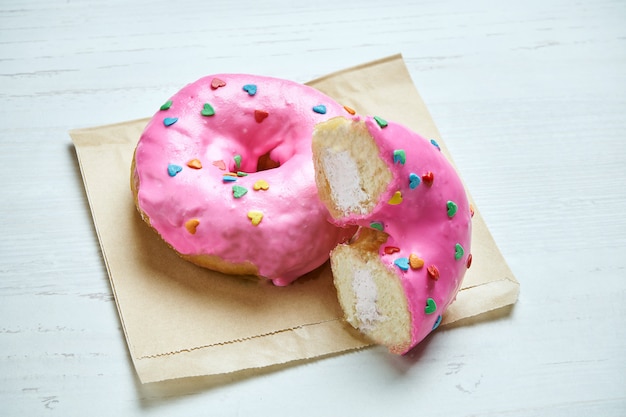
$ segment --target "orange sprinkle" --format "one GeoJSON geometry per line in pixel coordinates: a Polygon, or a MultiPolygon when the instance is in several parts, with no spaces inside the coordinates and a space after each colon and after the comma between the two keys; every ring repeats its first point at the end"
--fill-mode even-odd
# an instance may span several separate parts
{"type": "Polygon", "coordinates": [[[203,168],[202,167],[202,164],[200,160],[196,159],[191,159],[187,164],[190,168],[199,169],[203,168]]]}
{"type": "Polygon", "coordinates": [[[214,161],[212,164],[221,170],[226,170],[226,166],[224,161],[222,160],[217,160],[219,161],[214,161]]]}
{"type": "Polygon", "coordinates": [[[200,223],[198,219],[190,219],[185,223],[185,227],[190,234],[195,234],[196,232],[197,227],[199,224],[200,223]]]}
{"type": "Polygon", "coordinates": [[[349,114],[354,115],[356,114],[356,111],[353,109],[347,106],[343,106],[344,108],[349,114]]]}
{"type": "Polygon", "coordinates": [[[410,254],[409,259],[409,264],[412,270],[413,269],[418,269],[422,268],[424,264],[424,260],[420,258],[416,255],[414,254],[410,254]]]}

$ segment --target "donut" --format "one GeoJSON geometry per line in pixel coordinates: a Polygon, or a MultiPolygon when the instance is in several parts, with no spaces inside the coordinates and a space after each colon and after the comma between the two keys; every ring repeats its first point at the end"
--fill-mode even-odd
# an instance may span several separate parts
{"type": "Polygon", "coordinates": [[[471,262],[471,209],[463,184],[452,165],[441,152],[436,140],[428,140],[399,124],[377,117],[336,117],[316,126],[312,141],[316,184],[320,198],[329,211],[333,222],[339,226],[356,225],[360,227],[352,241],[340,244],[331,252],[331,266],[339,301],[347,322],[377,344],[385,345],[392,353],[405,354],[440,325],[443,313],[456,296],[465,273],[471,262]]]}
{"type": "Polygon", "coordinates": [[[200,266],[228,274],[259,276],[271,280],[276,286],[284,286],[325,263],[332,248],[349,238],[356,229],[338,227],[328,221],[327,211],[319,199],[315,185],[312,159],[311,138],[315,124],[340,115],[350,115],[351,109],[345,108],[327,96],[310,87],[282,79],[243,74],[217,74],[204,77],[184,87],[161,106],[147,124],[136,146],[131,167],[131,186],[136,206],[142,217],[174,251],[183,258],[200,266]]]}

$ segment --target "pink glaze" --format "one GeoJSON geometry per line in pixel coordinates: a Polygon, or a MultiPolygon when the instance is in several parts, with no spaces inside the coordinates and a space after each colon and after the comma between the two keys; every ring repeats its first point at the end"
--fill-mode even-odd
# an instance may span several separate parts
{"type": "Polygon", "coordinates": [[[373,222],[379,222],[390,238],[379,249],[380,260],[398,275],[404,288],[412,320],[411,348],[418,343],[439,325],[443,313],[456,297],[466,270],[471,262],[470,253],[471,231],[471,210],[464,187],[454,168],[441,152],[437,144],[428,140],[400,125],[390,122],[385,126],[384,119],[381,124],[368,116],[365,121],[367,128],[377,144],[381,155],[394,176],[387,190],[382,195],[375,208],[367,215],[344,218],[341,223],[372,227],[373,222]],[[411,268],[407,263],[412,253],[424,261],[424,266],[418,269],[411,268]],[[435,301],[436,309],[427,315],[425,307],[429,298],[435,301]],[[428,274],[428,267],[435,265],[440,275],[436,280],[428,274]],[[398,190],[403,200],[396,205],[388,203],[398,190]],[[455,215],[448,216],[448,201],[453,202],[457,208],[455,215]],[[406,159],[403,164],[397,155],[394,162],[394,151],[404,150],[406,159]],[[428,172],[432,173],[432,185],[427,184],[428,172]],[[457,245],[462,246],[462,252],[455,256],[457,245]]]}
{"type": "Polygon", "coordinates": [[[288,81],[244,74],[219,74],[202,78],[179,91],[151,118],[135,150],[136,174],[139,181],[138,206],[148,215],[152,227],[179,253],[187,255],[215,255],[230,263],[252,262],[258,269],[258,274],[271,280],[277,285],[285,285],[321,265],[328,259],[330,250],[350,236],[355,230],[338,228],[327,221],[327,212],[318,198],[312,162],[311,137],[314,125],[331,117],[348,114],[344,108],[325,95],[309,87],[288,81]],[[280,167],[256,172],[259,158],[268,153],[272,160],[280,163],[280,167]],[[264,180],[270,188],[255,190],[255,183],[264,180]],[[184,225],[190,220],[196,220],[195,232],[184,225]],[[188,167],[188,162],[197,159],[202,168],[188,167]],[[240,176],[225,175],[229,173],[240,172],[240,176]],[[239,197],[238,190],[246,193],[239,197]]]}

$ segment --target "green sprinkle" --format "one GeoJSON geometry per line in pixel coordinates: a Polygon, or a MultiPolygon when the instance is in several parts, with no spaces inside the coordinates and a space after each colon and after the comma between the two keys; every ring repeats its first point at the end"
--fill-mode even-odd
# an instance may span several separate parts
{"type": "Polygon", "coordinates": [[[463,257],[464,253],[464,250],[462,246],[458,242],[455,246],[455,260],[459,260],[463,257]]]}
{"type": "Polygon", "coordinates": [[[436,303],[432,298],[428,298],[426,302],[425,310],[425,314],[431,314],[435,312],[437,307],[436,304],[436,303]]]}
{"type": "Polygon", "coordinates": [[[396,163],[405,164],[406,160],[406,154],[404,150],[400,149],[398,150],[394,150],[393,155],[393,159],[394,163],[396,163]]]}
{"type": "Polygon", "coordinates": [[[374,119],[380,127],[380,128],[384,128],[387,127],[388,123],[386,120],[378,116],[373,116],[374,119]]]}
{"type": "Polygon", "coordinates": [[[238,177],[244,177],[248,175],[249,174],[241,171],[237,171],[237,173],[236,173],[238,177]]]}
{"type": "Polygon", "coordinates": [[[233,196],[235,198],[240,198],[245,195],[248,191],[246,188],[238,185],[234,185],[232,188],[233,196]]]}
{"type": "Polygon", "coordinates": [[[384,226],[383,223],[379,222],[371,222],[370,225],[370,227],[377,230],[382,231],[384,230],[384,226]]]}
{"type": "Polygon", "coordinates": [[[238,155],[234,155],[233,159],[234,159],[236,166],[236,167],[238,171],[241,167],[241,162],[242,158],[241,155],[237,154],[238,155]]]}
{"type": "Polygon", "coordinates": [[[215,114],[215,111],[213,107],[208,103],[204,103],[203,108],[201,112],[202,115],[207,117],[212,116],[215,114]]]}
{"type": "Polygon", "coordinates": [[[169,100],[163,104],[160,108],[161,111],[168,110],[171,106],[173,102],[171,101],[173,100],[169,100]]]}

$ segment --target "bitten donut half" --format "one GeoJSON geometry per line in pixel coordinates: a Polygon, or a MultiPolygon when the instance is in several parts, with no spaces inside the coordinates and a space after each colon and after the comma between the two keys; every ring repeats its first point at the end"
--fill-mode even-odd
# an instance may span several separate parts
{"type": "Polygon", "coordinates": [[[426,139],[403,126],[377,117],[335,117],[315,127],[312,144],[316,183],[320,198],[328,210],[333,223],[340,226],[356,225],[361,227],[350,243],[340,244],[331,253],[331,265],[340,304],[349,323],[378,344],[386,345],[392,353],[405,354],[439,326],[443,313],[454,299],[461,285],[464,274],[471,263],[471,208],[463,185],[453,166],[441,152],[436,141],[426,139]]]}

